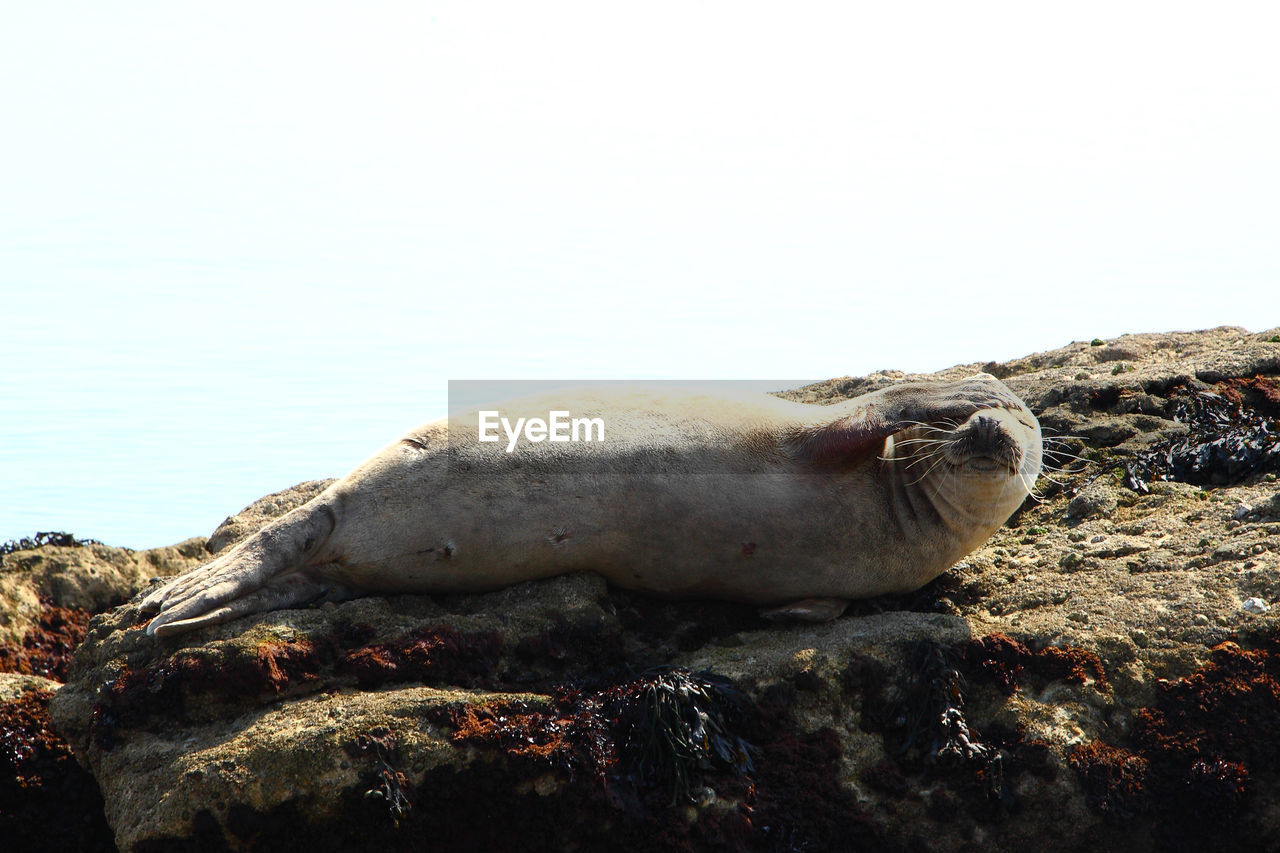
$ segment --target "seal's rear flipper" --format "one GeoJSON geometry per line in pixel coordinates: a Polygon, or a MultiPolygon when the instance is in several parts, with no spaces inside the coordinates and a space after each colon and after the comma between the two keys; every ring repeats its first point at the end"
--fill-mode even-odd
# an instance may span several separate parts
{"type": "Polygon", "coordinates": [[[835,598],[808,598],[789,603],[780,607],[760,610],[760,616],[771,621],[790,621],[823,622],[833,620],[841,615],[849,603],[849,599],[835,598]]]}

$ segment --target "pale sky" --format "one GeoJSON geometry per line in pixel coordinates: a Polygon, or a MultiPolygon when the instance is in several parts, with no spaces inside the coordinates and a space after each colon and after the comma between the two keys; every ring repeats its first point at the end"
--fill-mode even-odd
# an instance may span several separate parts
{"type": "MultiPolygon", "coordinates": [[[[442,414],[448,378],[814,378],[1014,357],[1081,339],[1232,323],[1259,330],[1280,324],[1280,64],[1276,13],[1269,4],[785,3],[422,3],[9,3],[0,26],[0,468],[0,538],[75,525],[66,496],[133,477],[152,495],[183,486],[215,521],[265,491],[340,472],[409,426],[442,414]],[[206,474],[175,446],[242,485],[233,495],[202,488],[206,474]]],[[[161,519],[173,510],[152,498],[120,511],[161,519]]]]}

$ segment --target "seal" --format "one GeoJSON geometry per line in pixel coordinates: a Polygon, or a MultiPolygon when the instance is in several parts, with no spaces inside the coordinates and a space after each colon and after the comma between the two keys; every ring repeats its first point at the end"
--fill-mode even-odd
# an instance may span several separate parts
{"type": "Polygon", "coordinates": [[[492,413],[473,412],[426,424],[388,446],[307,503],[275,520],[215,559],[153,590],[141,603],[150,635],[170,635],[257,612],[378,593],[476,592],[574,571],[596,571],[614,585],[672,598],[713,598],[768,606],[766,617],[821,621],[839,616],[851,599],[916,589],[983,543],[1024,502],[1041,470],[1042,441],[1039,423],[1023,402],[994,376],[980,374],[955,382],[904,382],[827,407],[766,395],[593,391],[521,399],[501,406],[511,424],[564,409],[603,422],[601,442],[479,440],[493,424],[492,413]]]}

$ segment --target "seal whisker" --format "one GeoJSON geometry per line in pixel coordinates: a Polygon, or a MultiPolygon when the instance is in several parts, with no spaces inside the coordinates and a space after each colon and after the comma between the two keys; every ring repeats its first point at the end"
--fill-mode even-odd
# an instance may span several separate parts
{"type": "Polygon", "coordinates": [[[904,470],[908,469],[916,465],[934,458],[943,453],[945,448],[938,448],[928,453],[912,457],[906,457],[914,460],[904,466],[904,470]]]}
{"type": "Polygon", "coordinates": [[[1019,467],[1016,472],[1018,478],[1027,492],[1028,496],[1038,503],[1042,503],[1047,499],[1042,495],[1036,494],[1035,487],[1035,481],[1044,476],[1043,471],[1041,471],[1040,475],[1028,482],[1028,475],[1019,467]]]}
{"type": "Polygon", "coordinates": [[[913,444],[945,444],[948,439],[940,438],[910,438],[910,439],[895,440],[895,445],[902,446],[913,444]]]}
{"type": "Polygon", "coordinates": [[[934,458],[941,450],[935,450],[928,453],[920,454],[908,454],[903,456],[887,457],[879,457],[884,461],[906,463],[902,466],[904,471],[922,462],[934,458]]]}
{"type": "Polygon", "coordinates": [[[1044,449],[1044,455],[1059,458],[1063,458],[1087,462],[1093,461],[1086,457],[1077,454],[1062,450],[1044,449]]]}
{"type": "Polygon", "coordinates": [[[1090,459],[1083,459],[1077,455],[1065,460],[1048,460],[1044,461],[1044,470],[1051,471],[1082,471],[1095,463],[1090,459]]]}
{"type": "Polygon", "coordinates": [[[918,483],[930,474],[941,463],[946,460],[946,453],[937,453],[938,458],[919,478],[906,485],[914,485],[918,483]]]}
{"type": "MultiPolygon", "coordinates": [[[[1042,474],[1046,476],[1048,472],[1056,473],[1068,470],[1067,465],[1062,465],[1044,464],[1042,467],[1042,474]]],[[[1070,470],[1075,473],[1085,470],[1085,466],[1083,465],[1070,470]]],[[[1088,460],[1084,460],[1083,461],[1088,462],[1088,460]]]]}
{"type": "MultiPolygon", "coordinates": [[[[939,449],[946,446],[948,442],[944,440],[935,440],[918,447],[906,448],[902,458],[911,458],[934,453],[939,449]]],[[[894,450],[898,449],[902,445],[897,445],[894,450]]]]}
{"type": "Polygon", "coordinates": [[[1050,470],[1042,466],[1039,478],[1056,484],[1064,487],[1068,485],[1066,481],[1057,479],[1051,476],[1048,472],[1050,470]]]}
{"type": "MultiPolygon", "coordinates": [[[[909,464],[903,466],[903,470],[907,470],[921,463],[936,459],[940,455],[935,453],[920,457],[916,459],[909,464]]],[[[925,472],[927,476],[928,470],[932,470],[933,465],[930,465],[928,469],[925,472]]]]}
{"type": "Polygon", "coordinates": [[[1090,464],[1097,464],[1090,460],[1077,458],[1060,464],[1053,462],[1045,462],[1042,467],[1042,472],[1051,472],[1055,473],[1059,472],[1078,473],[1087,469],[1090,464]]]}
{"type": "Polygon", "coordinates": [[[929,422],[905,419],[898,422],[903,425],[919,427],[942,433],[949,432],[959,426],[958,419],[948,418],[942,418],[934,422],[929,422]],[[942,429],[937,424],[945,424],[949,429],[942,429]]]}

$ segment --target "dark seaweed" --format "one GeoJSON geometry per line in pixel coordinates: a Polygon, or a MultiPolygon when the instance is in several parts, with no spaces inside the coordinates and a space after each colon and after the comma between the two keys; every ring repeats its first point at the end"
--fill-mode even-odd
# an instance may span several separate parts
{"type": "Polygon", "coordinates": [[[1264,647],[1247,651],[1232,641],[1215,646],[1209,663],[1183,678],[1159,682],[1155,705],[1133,711],[1133,729],[1127,743],[1118,746],[1095,741],[1075,748],[1067,760],[1081,776],[1089,806],[1110,821],[1124,826],[1146,825],[1159,851],[1274,851],[1274,840],[1259,826],[1264,812],[1246,810],[1252,792],[1273,790],[1280,767],[1280,655],[1275,638],[1263,638],[1264,647]]]}
{"type": "Polygon", "coordinates": [[[905,768],[913,772],[942,769],[963,780],[960,786],[976,794],[982,803],[975,803],[986,817],[996,817],[1013,804],[1011,794],[1004,784],[1003,766],[1005,757],[1000,747],[985,742],[969,725],[964,712],[966,683],[960,669],[965,662],[954,650],[936,643],[924,641],[911,647],[908,673],[895,696],[880,707],[866,709],[871,727],[882,731],[889,751],[905,768]]]}
{"type": "Polygon", "coordinates": [[[78,547],[103,544],[97,540],[91,539],[79,539],[70,533],[54,531],[38,532],[32,537],[25,537],[0,543],[0,556],[23,550],[31,550],[45,546],[72,547],[78,547]]]}
{"type": "Polygon", "coordinates": [[[1255,475],[1270,472],[1280,472],[1280,418],[1267,415],[1248,405],[1214,393],[1194,392],[1172,400],[1173,419],[1189,425],[1189,434],[1158,442],[1126,466],[1124,485],[1142,494],[1149,493],[1150,481],[1176,481],[1205,486],[1223,486],[1237,484],[1255,475]]]}
{"type": "Polygon", "coordinates": [[[10,851],[99,851],[113,853],[117,849],[104,816],[100,792],[94,778],[75,761],[70,748],[53,730],[48,713],[49,690],[26,691],[11,701],[0,703],[0,846],[10,851]]]}
{"type": "Polygon", "coordinates": [[[0,672],[12,672],[43,677],[60,682],[65,681],[72,654],[85,635],[90,616],[84,609],[57,607],[51,599],[42,597],[40,601],[43,608],[35,626],[27,632],[19,645],[0,645],[0,672]]]}
{"type": "Polygon", "coordinates": [[[751,756],[753,748],[733,731],[741,719],[747,698],[727,680],[705,672],[695,674],[683,668],[653,670],[635,681],[608,692],[602,710],[615,721],[616,736],[624,760],[636,775],[654,785],[670,789],[672,803],[689,798],[691,782],[699,769],[731,770],[742,776],[754,771],[751,756]]]}

